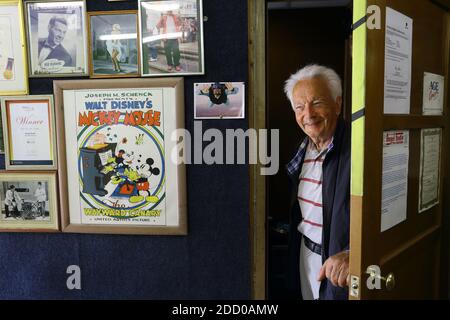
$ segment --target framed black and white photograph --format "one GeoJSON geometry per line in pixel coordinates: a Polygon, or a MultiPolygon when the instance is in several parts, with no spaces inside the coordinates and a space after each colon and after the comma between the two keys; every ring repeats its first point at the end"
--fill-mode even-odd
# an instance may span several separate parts
{"type": "Polygon", "coordinates": [[[141,52],[142,59],[141,64],[142,72],[142,76],[150,76],[191,75],[204,74],[203,26],[202,0],[178,0],[174,1],[162,0],[157,1],[139,0],[139,22],[141,38],[141,52]]]}
{"type": "Polygon", "coordinates": [[[37,1],[32,0],[25,1],[26,19],[26,25],[28,41],[28,56],[30,68],[30,72],[29,77],[46,77],[79,76],[87,75],[87,47],[86,24],[86,6],[85,1],[37,1]]]}
{"type": "Polygon", "coordinates": [[[28,173],[22,172],[8,173],[3,171],[0,175],[0,231],[56,231],[59,229],[57,209],[56,188],[56,173],[48,172],[28,173]]]}
{"type": "Polygon", "coordinates": [[[90,77],[95,78],[118,77],[137,77],[140,73],[139,62],[140,64],[137,10],[129,10],[125,11],[109,11],[93,12],[88,14],[89,48],[89,57],[90,77]]]}

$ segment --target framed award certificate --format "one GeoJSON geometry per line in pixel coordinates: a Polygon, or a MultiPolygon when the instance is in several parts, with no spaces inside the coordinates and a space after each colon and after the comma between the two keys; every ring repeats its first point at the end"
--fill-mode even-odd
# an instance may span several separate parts
{"type": "Polygon", "coordinates": [[[26,169],[41,170],[57,169],[56,153],[53,96],[42,96],[12,97],[5,97],[1,99],[4,142],[6,154],[5,162],[7,170],[22,170],[26,169]]]}

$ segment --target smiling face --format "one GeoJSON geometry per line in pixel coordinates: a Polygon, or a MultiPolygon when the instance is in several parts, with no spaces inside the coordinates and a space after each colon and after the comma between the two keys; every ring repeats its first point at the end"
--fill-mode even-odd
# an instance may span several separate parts
{"type": "Polygon", "coordinates": [[[49,26],[49,31],[48,40],[51,45],[60,45],[62,41],[63,41],[67,31],[67,26],[59,21],[55,21],[54,24],[49,26]]]}
{"type": "Polygon", "coordinates": [[[333,136],[341,109],[342,98],[338,97],[334,99],[327,83],[322,77],[316,77],[299,81],[294,87],[293,92],[293,105],[297,122],[300,127],[311,139],[317,146],[329,142],[333,136]]]}

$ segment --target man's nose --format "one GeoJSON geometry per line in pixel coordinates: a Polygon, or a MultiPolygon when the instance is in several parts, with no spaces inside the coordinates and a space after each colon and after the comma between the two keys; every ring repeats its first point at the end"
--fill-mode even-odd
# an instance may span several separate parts
{"type": "Polygon", "coordinates": [[[309,117],[308,118],[312,117],[315,113],[312,103],[309,103],[309,102],[305,104],[304,113],[305,117],[309,117]]]}

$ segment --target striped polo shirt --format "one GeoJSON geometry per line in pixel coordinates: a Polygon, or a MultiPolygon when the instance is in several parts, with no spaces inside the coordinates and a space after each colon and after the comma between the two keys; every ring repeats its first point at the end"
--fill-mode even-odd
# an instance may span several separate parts
{"type": "Polygon", "coordinates": [[[309,141],[306,151],[299,179],[298,196],[298,200],[302,215],[302,220],[298,226],[298,231],[315,243],[321,245],[322,241],[323,208],[322,203],[322,182],[323,176],[322,165],[327,154],[333,146],[332,141],[328,147],[319,152],[313,142],[309,141]]]}

